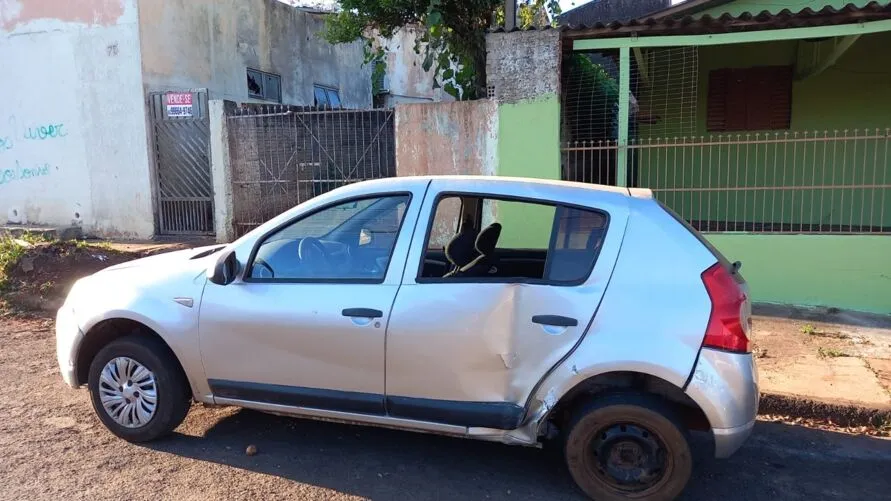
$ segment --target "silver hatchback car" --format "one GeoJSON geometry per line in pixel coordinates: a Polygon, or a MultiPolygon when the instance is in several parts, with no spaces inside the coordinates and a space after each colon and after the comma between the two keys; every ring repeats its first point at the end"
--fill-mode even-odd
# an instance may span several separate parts
{"type": "Polygon", "coordinates": [[[691,475],[690,429],[711,432],[716,458],[728,457],[738,449],[753,429],[759,400],[756,371],[749,344],[750,306],[737,264],[730,264],[697,233],[653,198],[649,191],[537,180],[490,177],[406,177],[357,183],[320,195],[276,217],[228,245],[181,251],[116,265],[77,282],[57,316],[57,354],[63,378],[71,387],[88,386],[98,418],[116,435],[128,441],[149,441],[169,433],[183,421],[192,400],[304,417],[390,427],[529,446],[560,437],[568,468],[580,488],[595,500],[671,500],[683,490],[691,475]]]}

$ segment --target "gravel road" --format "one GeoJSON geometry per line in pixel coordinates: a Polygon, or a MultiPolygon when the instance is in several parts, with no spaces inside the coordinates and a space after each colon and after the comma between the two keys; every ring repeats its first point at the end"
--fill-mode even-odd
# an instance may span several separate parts
{"type": "MultiPolygon", "coordinates": [[[[51,322],[47,319],[0,318],[0,499],[91,499],[160,499],[441,500],[474,499],[509,500],[582,499],[554,452],[410,433],[289,419],[236,409],[195,406],[186,421],[171,438],[145,446],[130,445],[109,435],[93,416],[86,392],[67,389],[57,373],[51,322]],[[243,452],[252,443],[260,452],[251,458],[243,452]]],[[[698,460],[684,500],[763,500],[882,499],[891,491],[891,441],[766,422],[758,424],[749,443],[731,460],[716,462],[704,457],[708,444],[697,439],[698,460]]]]}

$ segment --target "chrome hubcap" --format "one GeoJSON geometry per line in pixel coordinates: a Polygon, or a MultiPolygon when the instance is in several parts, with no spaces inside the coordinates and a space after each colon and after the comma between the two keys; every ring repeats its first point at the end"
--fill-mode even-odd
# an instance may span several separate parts
{"type": "Polygon", "coordinates": [[[106,413],[117,423],[128,428],[138,428],[146,425],[153,417],[157,408],[157,399],[155,374],[137,361],[127,357],[118,357],[108,362],[103,369],[100,376],[99,387],[100,400],[106,413]]]}

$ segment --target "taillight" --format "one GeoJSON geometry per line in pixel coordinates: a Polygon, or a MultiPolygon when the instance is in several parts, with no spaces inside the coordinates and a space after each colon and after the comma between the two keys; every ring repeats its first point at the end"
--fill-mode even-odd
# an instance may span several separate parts
{"type": "Polygon", "coordinates": [[[707,328],[703,346],[741,353],[750,353],[750,344],[747,334],[747,329],[743,322],[748,322],[743,319],[744,313],[743,308],[747,299],[745,294],[728,270],[721,263],[717,263],[702,273],[702,279],[712,303],[710,319],[707,328]]]}

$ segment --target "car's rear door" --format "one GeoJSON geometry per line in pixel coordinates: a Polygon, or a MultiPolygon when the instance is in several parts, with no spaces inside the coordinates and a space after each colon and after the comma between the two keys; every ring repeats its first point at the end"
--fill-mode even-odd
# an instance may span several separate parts
{"type": "MultiPolygon", "coordinates": [[[[465,180],[436,179],[432,182],[420,214],[401,287],[394,304],[387,333],[386,391],[388,412],[393,416],[473,427],[512,429],[520,422],[526,399],[543,376],[577,345],[589,325],[602,298],[617,258],[628,215],[627,198],[619,193],[547,185],[508,183],[485,183],[486,191],[481,193],[465,180]],[[454,196],[484,196],[481,227],[497,220],[503,226],[495,256],[521,256],[531,264],[537,255],[547,261],[541,266],[525,266],[531,276],[543,267],[544,275],[537,278],[499,275],[497,261],[485,277],[427,277],[422,265],[427,249],[436,252],[436,245],[428,243],[432,229],[448,226],[437,209],[440,200],[445,207],[454,196]]],[[[513,262],[510,274],[523,273],[524,265],[513,262]]]]}

